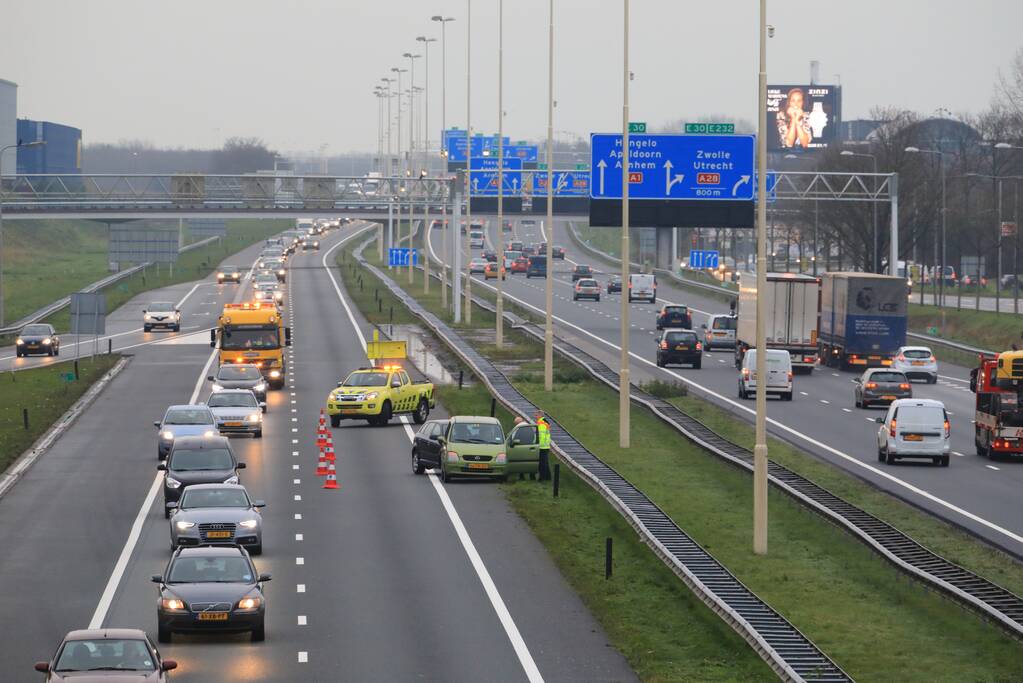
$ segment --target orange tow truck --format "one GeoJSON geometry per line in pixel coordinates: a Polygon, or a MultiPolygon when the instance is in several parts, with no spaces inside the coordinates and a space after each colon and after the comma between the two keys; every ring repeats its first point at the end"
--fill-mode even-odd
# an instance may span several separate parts
{"type": "Polygon", "coordinates": [[[217,327],[211,330],[210,347],[219,349],[219,364],[242,363],[256,365],[268,382],[271,388],[280,389],[285,385],[286,367],[284,347],[291,345],[291,328],[285,326],[281,310],[272,302],[263,301],[234,304],[225,304],[217,323],[217,327]]]}

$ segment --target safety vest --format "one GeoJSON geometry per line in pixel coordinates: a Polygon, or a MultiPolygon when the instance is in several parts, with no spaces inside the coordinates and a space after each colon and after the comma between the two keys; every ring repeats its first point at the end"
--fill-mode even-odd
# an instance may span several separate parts
{"type": "Polygon", "coordinates": [[[539,445],[539,449],[550,449],[551,443],[550,431],[548,423],[542,419],[537,422],[539,445]]]}

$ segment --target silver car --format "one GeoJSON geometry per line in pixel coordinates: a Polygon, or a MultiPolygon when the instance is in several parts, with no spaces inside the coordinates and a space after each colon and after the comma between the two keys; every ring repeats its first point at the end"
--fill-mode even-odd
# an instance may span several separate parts
{"type": "Polygon", "coordinates": [[[725,314],[711,315],[707,324],[700,325],[704,338],[704,349],[709,351],[715,348],[724,348],[735,349],[737,320],[735,315],[725,314]]]}
{"type": "Polygon", "coordinates": [[[262,414],[266,406],[265,402],[259,402],[252,391],[247,389],[225,389],[211,394],[207,400],[207,405],[215,418],[217,429],[224,434],[228,433],[251,434],[256,438],[262,438],[263,420],[262,414]]]}
{"type": "Polygon", "coordinates": [[[928,383],[936,384],[938,376],[938,368],[937,361],[930,348],[922,346],[903,346],[896,353],[891,369],[903,372],[910,380],[923,379],[928,383]]]}
{"type": "Polygon", "coordinates": [[[168,407],[162,420],[155,421],[154,425],[158,431],[158,457],[161,461],[166,458],[172,447],[176,438],[187,436],[216,436],[216,421],[210,409],[205,405],[185,405],[175,405],[168,407]]]}
{"type": "Polygon", "coordinates": [[[206,378],[212,383],[211,388],[214,393],[227,389],[246,389],[252,391],[260,402],[265,402],[267,394],[267,384],[258,367],[251,364],[237,364],[225,363],[219,367],[216,375],[210,375],[206,378]]]}
{"type": "Polygon", "coordinates": [[[177,504],[171,503],[170,534],[172,547],[220,544],[246,546],[250,554],[257,555],[262,552],[262,519],[259,510],[266,505],[262,500],[251,500],[244,486],[237,484],[196,484],[186,488],[177,504]]]}

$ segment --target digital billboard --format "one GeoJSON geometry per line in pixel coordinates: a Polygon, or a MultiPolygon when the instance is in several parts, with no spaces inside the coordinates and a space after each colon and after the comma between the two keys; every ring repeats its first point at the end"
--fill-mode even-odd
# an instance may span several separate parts
{"type": "Polygon", "coordinates": [[[767,85],[768,149],[774,151],[825,148],[836,141],[841,115],[841,105],[840,88],[836,86],[815,84],[811,85],[767,85]]]}

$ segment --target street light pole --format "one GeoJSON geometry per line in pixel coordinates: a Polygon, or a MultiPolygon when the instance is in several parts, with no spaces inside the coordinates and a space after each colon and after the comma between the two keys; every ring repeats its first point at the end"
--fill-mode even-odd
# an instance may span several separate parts
{"type": "Polygon", "coordinates": [[[940,150],[923,149],[911,146],[904,149],[906,153],[920,153],[937,155],[939,159],[941,187],[941,212],[942,220],[941,225],[940,268],[937,285],[938,289],[938,296],[941,306],[945,306],[944,289],[946,254],[947,214],[946,191],[946,172],[944,159],[947,154],[940,150]]]}
{"type": "MultiPolygon", "coordinates": [[[[440,22],[442,30],[442,129],[441,147],[444,143],[443,131],[446,131],[446,23],[454,20],[454,18],[437,15],[430,17],[432,21],[440,22]]],[[[447,260],[449,227],[446,220],[447,200],[442,205],[442,226],[443,252],[446,257],[442,259],[441,267],[442,271],[441,286],[442,308],[448,309],[448,285],[447,260]]],[[[443,150],[443,154],[447,155],[449,150],[443,150]]],[[[455,277],[459,276],[456,271],[455,277]]]]}
{"type": "MultiPolygon", "coordinates": [[[[467,32],[466,73],[467,77],[466,116],[466,170],[465,174],[466,234],[464,248],[469,254],[469,235],[471,231],[471,203],[472,199],[471,186],[471,164],[472,142],[471,109],[471,0],[466,0],[467,14],[466,22],[467,32]]],[[[472,321],[471,288],[471,258],[467,258],[465,277],[465,296],[464,300],[465,312],[464,318],[467,325],[471,325],[472,321]]],[[[454,277],[459,277],[459,273],[454,273],[454,277]]],[[[461,226],[452,226],[457,229],[461,226]]]]}
{"type": "MultiPolygon", "coordinates": [[[[415,40],[424,44],[424,104],[423,111],[425,138],[422,151],[424,168],[424,173],[428,172],[430,164],[430,149],[429,138],[430,134],[429,119],[429,46],[431,42],[437,42],[437,39],[420,36],[415,40]]],[[[428,241],[424,241],[424,294],[429,294],[430,272],[429,268],[430,260],[428,241]]],[[[428,239],[432,227],[430,219],[430,200],[428,196],[424,196],[425,201],[424,216],[424,234],[428,239]]],[[[425,181],[421,181],[424,185],[424,195],[425,193],[425,181]]],[[[444,285],[442,280],[441,287],[443,292],[444,285]]]]}
{"type": "Polygon", "coordinates": [[[550,392],[553,388],[553,267],[552,248],[554,235],[553,216],[553,78],[554,38],[554,0],[549,0],[549,44],[548,75],[549,79],[548,96],[548,117],[546,158],[547,174],[547,202],[545,300],[544,390],[550,392]]]}
{"type": "Polygon", "coordinates": [[[3,153],[11,149],[35,147],[45,145],[46,140],[38,140],[33,142],[23,143],[17,143],[0,148],[0,327],[5,326],[5,318],[4,289],[3,282],[4,278],[3,259],[4,248],[3,233],[3,184],[2,163],[3,153]]]}
{"type": "MultiPolygon", "coordinates": [[[[503,0],[499,0],[498,6],[499,12],[498,72],[498,161],[497,165],[498,203],[498,231],[499,239],[503,229],[503,164],[504,160],[503,135],[503,0]]],[[[503,345],[503,299],[501,267],[504,263],[503,249],[499,246],[498,251],[498,276],[496,280],[496,318],[495,345],[500,349],[503,345]]]]}
{"type": "MultiPolygon", "coordinates": [[[[879,254],[879,239],[878,224],[877,203],[876,198],[871,202],[872,208],[873,231],[872,270],[876,273],[881,273],[879,254]]],[[[872,160],[873,166],[873,187],[876,194],[878,181],[877,156],[874,154],[853,152],[849,150],[844,150],[839,154],[842,156],[868,158],[872,160]]],[[[889,275],[897,275],[897,263],[889,263],[889,275]]]]}
{"type": "Polygon", "coordinates": [[[630,262],[629,225],[629,73],[629,0],[624,0],[623,41],[623,106],[622,115],[623,143],[621,257],[622,285],[620,308],[621,340],[619,406],[620,421],[619,428],[619,446],[627,449],[630,445],[630,398],[631,394],[629,352],[630,327],[629,322],[629,266],[630,262]]]}
{"type": "MultiPolygon", "coordinates": [[[[763,555],[767,554],[768,506],[768,448],[766,437],[766,296],[757,296],[756,301],[756,403],[753,490],[754,523],[753,546],[754,554],[763,555]]],[[[760,1],[758,102],[759,129],[757,137],[757,155],[758,177],[767,178],[766,159],[767,120],[766,111],[767,83],[766,66],[766,43],[767,35],[766,12],[766,0],[760,1]]],[[[767,239],[766,192],[761,192],[757,202],[757,292],[766,293],[767,285],[766,271],[767,265],[766,255],[767,239]]]]}
{"type": "MultiPolygon", "coordinates": [[[[410,181],[414,179],[414,166],[413,161],[414,157],[415,141],[414,110],[413,112],[415,89],[414,73],[415,59],[422,57],[418,54],[404,53],[404,57],[408,58],[410,63],[409,113],[410,136],[408,159],[408,174],[410,181]]],[[[413,264],[414,244],[413,240],[414,208],[413,187],[418,187],[418,184],[412,184],[409,189],[408,195],[409,207],[409,247],[408,272],[408,283],[413,284],[413,264]]]]}

